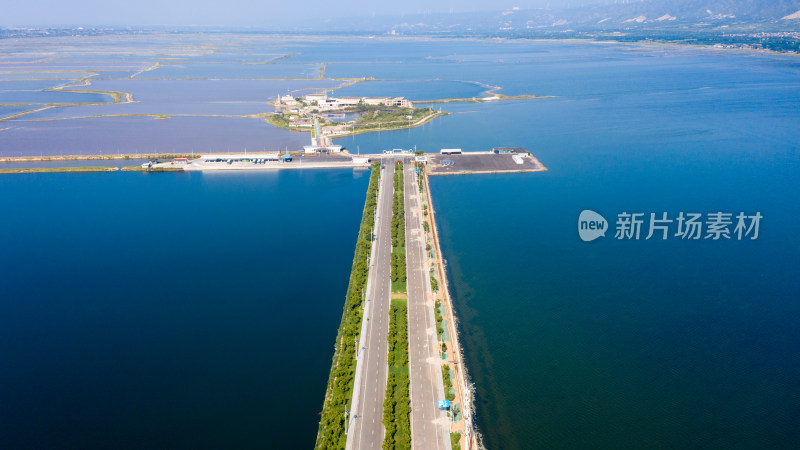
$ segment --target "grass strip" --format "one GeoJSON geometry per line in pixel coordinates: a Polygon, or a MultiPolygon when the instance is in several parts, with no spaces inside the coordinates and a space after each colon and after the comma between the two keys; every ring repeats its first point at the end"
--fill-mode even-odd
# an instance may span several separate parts
{"type": "Polygon", "coordinates": [[[459,432],[451,432],[450,435],[451,444],[452,450],[460,450],[461,448],[460,443],[461,433],[459,432]]]}
{"type": "Polygon", "coordinates": [[[391,265],[391,272],[392,292],[405,292],[406,278],[405,227],[403,163],[399,161],[395,163],[394,183],[393,212],[391,223],[392,242],[391,265]]]}
{"type": "Polygon", "coordinates": [[[405,253],[405,215],[403,169],[403,162],[397,162],[395,167],[394,184],[393,213],[391,226],[393,247],[392,252],[392,292],[397,294],[392,296],[389,314],[388,355],[388,366],[389,370],[384,403],[383,422],[386,432],[382,446],[382,450],[411,450],[410,411],[410,390],[408,336],[408,314],[406,290],[407,275],[405,253]]]}
{"type": "Polygon", "coordinates": [[[407,450],[411,448],[410,414],[410,387],[408,357],[408,317],[406,300],[391,300],[388,342],[389,346],[388,359],[389,371],[385,398],[384,403],[383,421],[386,431],[382,446],[382,450],[407,450]]]}
{"type": "Polygon", "coordinates": [[[448,365],[442,365],[442,375],[446,399],[452,402],[455,398],[455,394],[451,392],[452,384],[450,369],[448,365]]]}
{"type": "Polygon", "coordinates": [[[444,330],[443,325],[443,318],[440,311],[441,305],[441,301],[437,299],[435,302],[435,307],[434,311],[435,313],[436,327],[438,339],[440,342],[442,339],[442,335],[444,330]]]}

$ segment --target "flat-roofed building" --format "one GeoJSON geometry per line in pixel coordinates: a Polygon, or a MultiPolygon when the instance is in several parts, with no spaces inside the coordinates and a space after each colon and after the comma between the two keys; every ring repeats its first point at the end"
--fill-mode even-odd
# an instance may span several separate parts
{"type": "Polygon", "coordinates": [[[391,106],[394,106],[408,108],[412,108],[413,106],[412,102],[402,97],[396,97],[392,99],[391,100],[391,106]]]}
{"type": "Polygon", "coordinates": [[[367,105],[375,106],[380,105],[386,105],[388,106],[392,104],[392,98],[388,97],[363,97],[363,102],[367,105]]]}
{"type": "Polygon", "coordinates": [[[285,95],[281,97],[279,97],[279,103],[280,105],[291,106],[296,106],[298,103],[295,98],[290,95],[285,95]]]}
{"type": "Polygon", "coordinates": [[[362,102],[362,97],[340,97],[338,98],[334,98],[332,99],[337,108],[342,108],[355,106],[362,102]]]}
{"type": "Polygon", "coordinates": [[[304,100],[307,102],[311,103],[312,102],[316,102],[321,105],[325,103],[328,98],[327,94],[321,93],[323,94],[308,94],[304,96],[304,100]]]}

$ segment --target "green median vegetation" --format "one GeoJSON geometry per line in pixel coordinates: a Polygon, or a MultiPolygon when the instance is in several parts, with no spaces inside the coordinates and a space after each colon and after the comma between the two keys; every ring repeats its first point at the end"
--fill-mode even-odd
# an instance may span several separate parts
{"type": "Polygon", "coordinates": [[[452,390],[452,386],[451,375],[449,366],[445,364],[442,367],[442,375],[444,387],[445,395],[446,399],[452,402],[456,398],[452,390]]]}
{"type": "Polygon", "coordinates": [[[346,443],[345,426],[345,409],[349,409],[352,398],[356,361],[356,340],[360,332],[363,314],[363,292],[366,286],[371,249],[378,190],[380,182],[380,163],[374,163],[372,169],[360,229],[358,235],[352,269],[341,322],[335,343],[335,349],[322,411],[315,448],[320,449],[343,449],[346,443]]]}
{"type": "Polygon", "coordinates": [[[460,450],[461,448],[460,443],[461,433],[459,432],[451,432],[450,435],[451,444],[452,450],[460,450]]]}
{"type": "Polygon", "coordinates": [[[395,163],[394,185],[393,210],[391,225],[392,240],[391,269],[392,293],[405,293],[406,289],[406,263],[405,230],[404,193],[403,166],[402,162],[395,163]]]}
{"type": "Polygon", "coordinates": [[[382,450],[411,449],[410,413],[410,393],[408,341],[408,316],[406,288],[405,237],[405,222],[403,186],[403,163],[397,163],[395,167],[392,230],[393,249],[392,254],[392,297],[389,315],[388,350],[388,364],[389,370],[383,408],[383,422],[386,432],[382,446],[382,450]]]}
{"type": "Polygon", "coordinates": [[[435,305],[435,315],[436,325],[438,340],[441,341],[443,332],[444,331],[443,324],[443,318],[440,312],[441,302],[440,300],[436,300],[435,305]]]}
{"type": "Polygon", "coordinates": [[[438,282],[434,276],[434,269],[430,269],[430,278],[431,288],[434,293],[438,292],[439,289],[438,282]]]}
{"type": "Polygon", "coordinates": [[[407,304],[406,300],[392,300],[390,314],[388,342],[389,346],[388,359],[389,369],[386,392],[383,408],[383,421],[386,431],[382,446],[383,450],[402,449],[411,449],[410,412],[410,393],[408,355],[408,339],[407,304]]]}

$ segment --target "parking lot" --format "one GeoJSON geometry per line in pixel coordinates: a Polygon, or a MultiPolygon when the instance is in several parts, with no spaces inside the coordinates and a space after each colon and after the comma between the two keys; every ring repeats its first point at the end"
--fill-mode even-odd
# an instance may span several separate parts
{"type": "Polygon", "coordinates": [[[519,154],[518,158],[523,164],[517,163],[511,154],[499,154],[483,152],[467,152],[462,154],[444,155],[440,154],[429,156],[428,174],[433,175],[446,175],[480,173],[525,172],[534,172],[547,170],[536,158],[525,153],[519,154]]]}

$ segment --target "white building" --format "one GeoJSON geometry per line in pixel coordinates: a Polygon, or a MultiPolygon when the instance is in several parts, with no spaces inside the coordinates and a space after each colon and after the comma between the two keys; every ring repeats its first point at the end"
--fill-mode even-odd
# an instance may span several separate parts
{"type": "Polygon", "coordinates": [[[290,95],[287,94],[282,97],[279,98],[279,104],[287,106],[296,106],[298,103],[295,98],[290,95]]]}
{"type": "Polygon", "coordinates": [[[305,96],[305,100],[310,103],[316,101],[316,106],[320,111],[341,109],[356,106],[361,103],[372,106],[377,106],[381,105],[402,107],[409,108],[413,107],[413,103],[402,97],[328,97],[324,94],[311,94],[305,96]]]}
{"type": "Polygon", "coordinates": [[[328,98],[327,94],[321,93],[323,94],[309,94],[304,96],[304,100],[308,103],[318,102],[316,103],[319,105],[323,105],[326,101],[328,98]]]}

